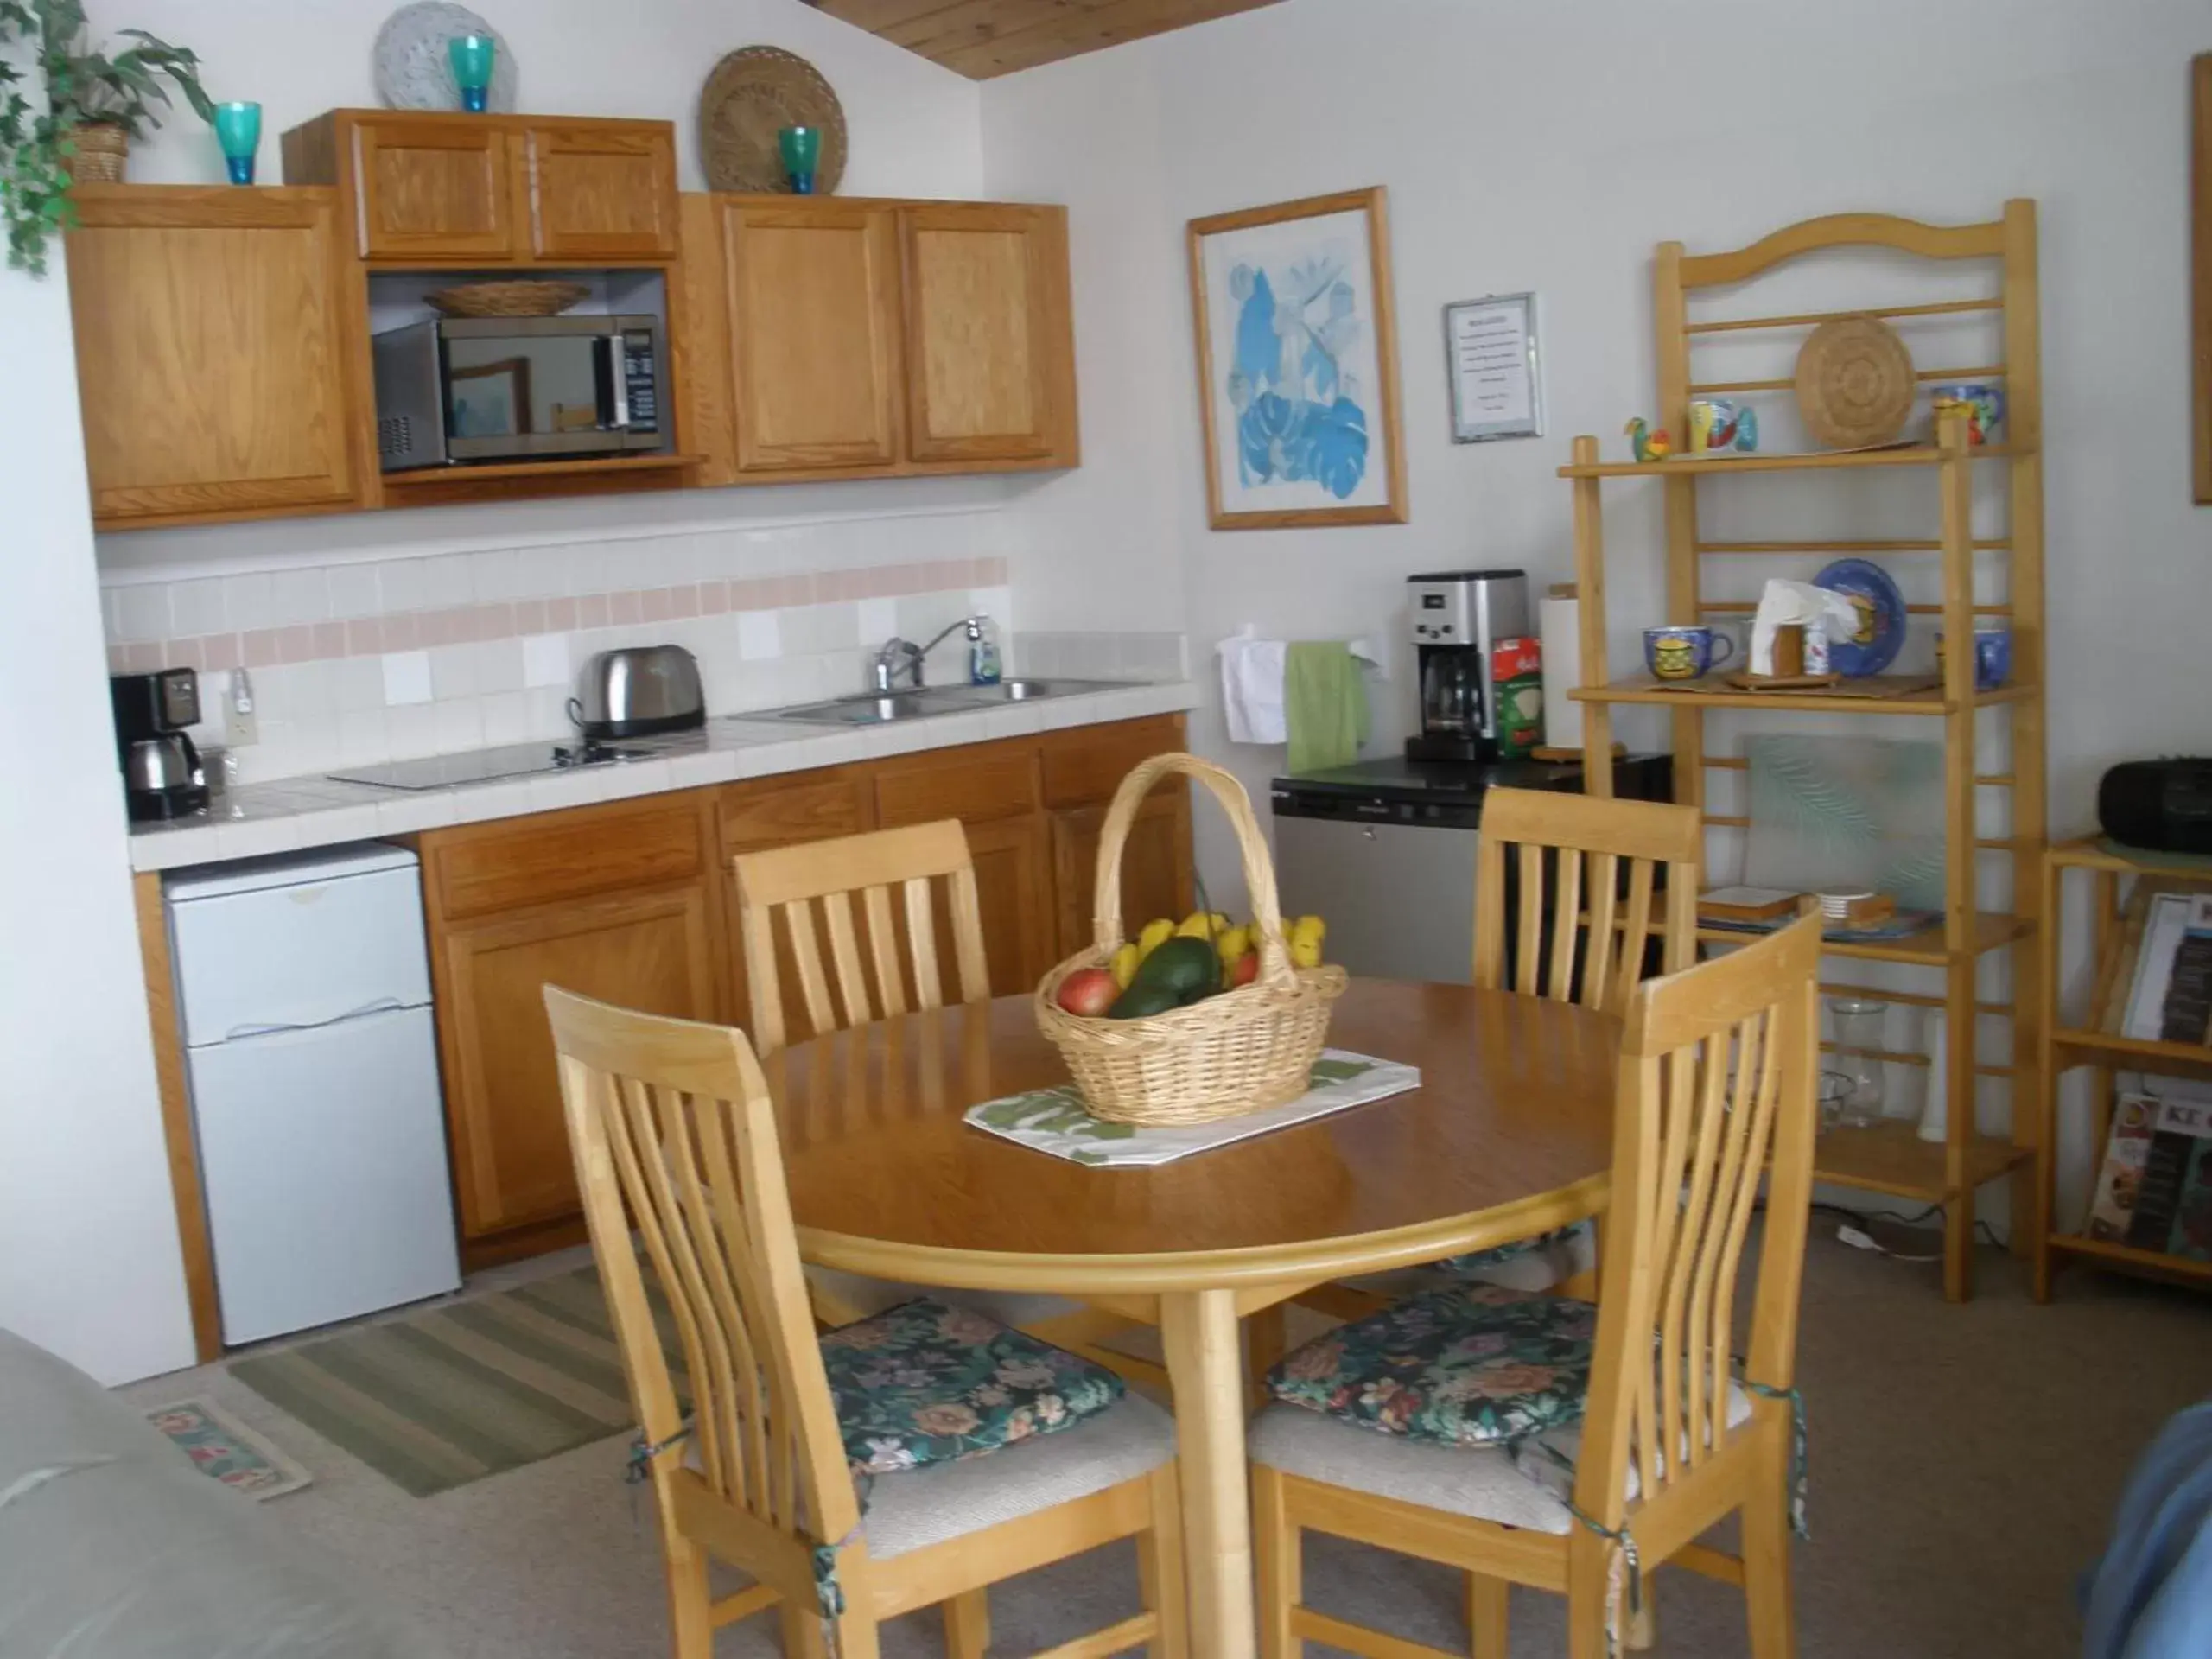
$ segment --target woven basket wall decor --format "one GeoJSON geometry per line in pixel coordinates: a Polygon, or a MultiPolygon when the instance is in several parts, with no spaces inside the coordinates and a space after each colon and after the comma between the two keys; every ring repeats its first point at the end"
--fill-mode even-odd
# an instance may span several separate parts
{"type": "Polygon", "coordinates": [[[823,135],[816,175],[817,194],[834,194],[847,163],[848,136],[842,109],[833,89],[808,60],[778,48],[754,45],[729,53],[716,65],[702,89],[697,117],[703,169],[712,191],[739,193],[786,193],[790,188],[779,149],[779,133],[785,127],[799,124],[820,129],[823,135]]]}
{"type": "Polygon", "coordinates": [[[1876,318],[1864,316],[1834,319],[1817,327],[1806,340],[1796,361],[1795,391],[1803,420],[1816,442],[1833,448],[1854,448],[1890,443],[1901,434],[1914,404],[1916,385],[1910,353],[1897,332],[1876,318]]]}

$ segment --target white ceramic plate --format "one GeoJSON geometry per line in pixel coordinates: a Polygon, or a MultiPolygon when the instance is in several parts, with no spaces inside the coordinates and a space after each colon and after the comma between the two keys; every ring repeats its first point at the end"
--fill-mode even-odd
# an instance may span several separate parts
{"type": "Polygon", "coordinates": [[[511,112],[518,107],[518,65],[505,38],[477,13],[448,0],[419,0],[394,12],[380,29],[372,49],[373,78],[378,95],[388,108],[458,111],[461,107],[460,92],[453,74],[447,46],[454,36],[472,33],[490,34],[498,43],[487,104],[492,112],[511,112]]]}

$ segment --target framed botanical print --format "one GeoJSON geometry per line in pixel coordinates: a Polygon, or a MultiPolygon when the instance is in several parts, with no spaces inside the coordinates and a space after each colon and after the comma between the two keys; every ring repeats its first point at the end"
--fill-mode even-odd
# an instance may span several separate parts
{"type": "Polygon", "coordinates": [[[1189,243],[1210,518],[1217,530],[1404,523],[1408,515],[1385,193],[1380,186],[1191,220],[1189,243]]]}

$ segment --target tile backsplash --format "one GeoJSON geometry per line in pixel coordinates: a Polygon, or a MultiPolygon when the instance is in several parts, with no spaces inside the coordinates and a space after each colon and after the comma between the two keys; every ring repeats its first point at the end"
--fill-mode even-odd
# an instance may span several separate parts
{"type": "MultiPolygon", "coordinates": [[[[795,524],[346,562],[219,575],[174,571],[104,573],[110,667],[118,673],[186,665],[201,671],[202,745],[221,745],[232,672],[245,669],[252,689],[259,741],[235,750],[235,778],[251,782],[400,758],[565,736],[576,673],[592,652],[631,644],[677,643],[698,658],[711,715],[766,708],[861,690],[873,651],[893,633],[921,640],[977,610],[995,620],[1012,670],[1096,677],[1173,679],[1185,671],[1180,634],[1017,634],[1005,556],[992,550],[1003,524],[988,513],[950,512],[844,524],[795,524]]],[[[964,678],[963,642],[957,634],[931,657],[929,677],[941,683],[964,678]]]]}

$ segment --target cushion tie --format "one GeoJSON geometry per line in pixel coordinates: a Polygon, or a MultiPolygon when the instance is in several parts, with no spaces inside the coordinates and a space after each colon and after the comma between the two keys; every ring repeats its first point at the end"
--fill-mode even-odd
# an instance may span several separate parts
{"type": "MultiPolygon", "coordinates": [[[[1617,1659],[1620,1650],[1620,1608],[1624,1578],[1627,1609],[1631,1618],[1641,1615],[1643,1605],[1639,1555],[1627,1522],[1618,1529],[1607,1528],[1590,1516],[1567,1495],[1558,1497],[1570,1516],[1584,1529],[1613,1544],[1613,1553],[1608,1575],[1607,1640],[1609,1659],[1617,1659]]],[[[1571,1475],[1574,1471],[1574,1462],[1541,1438],[1534,1438],[1529,1442],[1571,1475]]]]}
{"type": "Polygon", "coordinates": [[[641,1435],[631,1442],[624,1477],[626,1484],[635,1485],[649,1480],[654,1460],[693,1434],[693,1422],[688,1419],[673,1433],[657,1442],[648,1443],[641,1435]]]}
{"type": "Polygon", "coordinates": [[[1792,1415],[1791,1485],[1790,1522],[1793,1533],[1801,1540],[1810,1540],[1807,1517],[1808,1440],[1805,1407],[1801,1392],[1797,1388],[1778,1389],[1740,1376],[1736,1380],[1749,1392],[1762,1398],[1788,1402],[1792,1415]]]}

